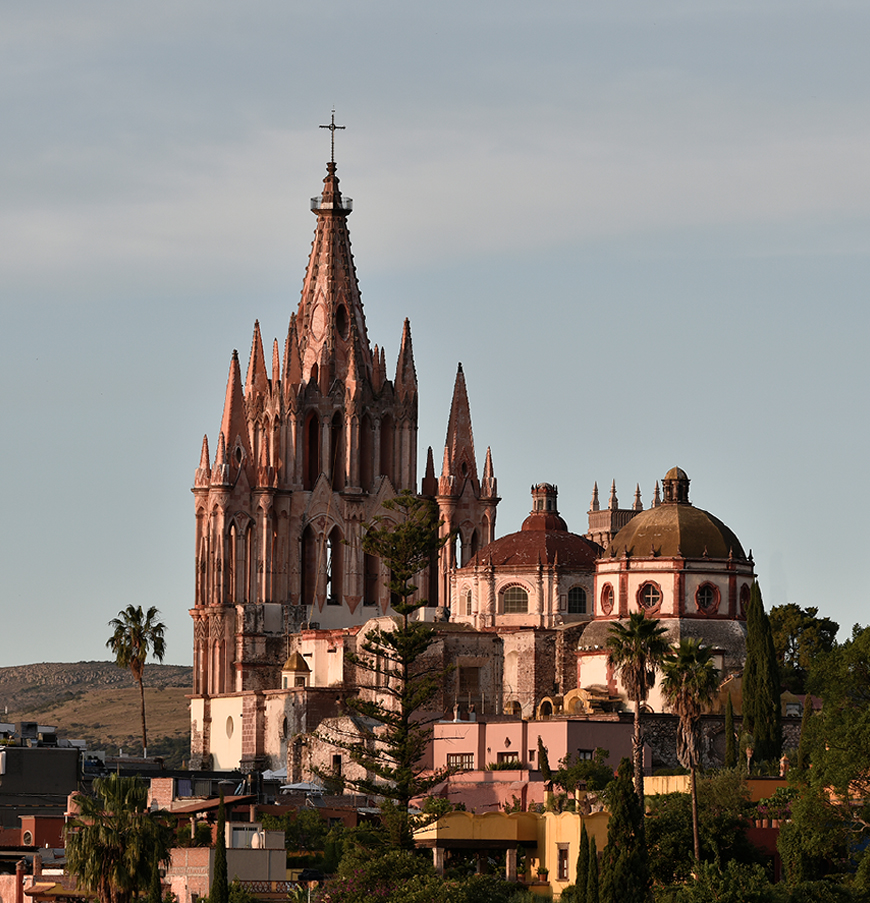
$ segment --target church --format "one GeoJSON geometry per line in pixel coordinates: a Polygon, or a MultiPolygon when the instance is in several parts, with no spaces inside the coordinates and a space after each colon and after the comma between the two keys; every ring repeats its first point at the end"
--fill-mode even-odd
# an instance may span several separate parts
{"type": "Polygon", "coordinates": [[[245,377],[236,351],[231,357],[222,417],[212,446],[204,436],[193,488],[195,512],[194,686],[191,701],[191,764],[226,769],[288,768],[288,774],[305,774],[303,743],[324,719],[342,717],[343,701],[359,687],[350,656],[371,621],[392,614],[384,567],[360,545],[364,524],[387,512],[382,503],[404,489],[435,501],[449,541],[418,583],[427,604],[419,615],[436,623],[438,640],[433,650],[449,673],[439,703],[446,710],[523,717],[591,714],[619,707],[622,693],[603,652],[610,622],[638,609],[661,618],[671,637],[698,636],[715,649],[723,671],[739,670],[745,656],[745,605],[754,575],[754,563],[729,528],[688,500],[689,478],[679,467],[668,472],[646,511],[637,489],[632,508],[620,509],[613,484],[608,506],[601,508],[596,483],[584,533],[572,533],[558,511],[557,487],[544,482],[532,487],[532,509],[519,531],[496,538],[497,483],[489,447],[478,469],[465,376],[458,365],[439,476],[430,446],[421,480],[417,472],[418,387],[409,319],[401,326],[398,359],[389,372],[384,348],[370,344],[348,229],[353,202],[340,191],[333,152],[320,195],[310,200],[317,223],[298,308],[291,314],[283,347],[273,339],[270,357],[256,322],[245,377]]]}

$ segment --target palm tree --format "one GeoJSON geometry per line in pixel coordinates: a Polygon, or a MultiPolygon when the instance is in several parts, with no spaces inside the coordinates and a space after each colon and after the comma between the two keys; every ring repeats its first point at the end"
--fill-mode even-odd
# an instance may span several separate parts
{"type": "Polygon", "coordinates": [[[116,656],[116,664],[120,667],[130,670],[140,689],[143,753],[147,757],[147,740],[143,675],[145,663],[150,652],[161,663],[165,654],[165,624],[158,620],[159,611],[153,606],[145,614],[141,606],[131,604],[108,624],[115,631],[106,644],[116,656]]]}
{"type": "Polygon", "coordinates": [[[702,646],[699,639],[683,638],[671,654],[666,657],[662,666],[663,673],[662,690],[668,706],[679,718],[677,742],[677,753],[680,764],[690,769],[694,851],[696,861],[700,859],[700,847],[696,782],[696,770],[700,757],[698,727],[700,716],[712,703],[719,687],[719,673],[712,659],[712,649],[702,646]]]}
{"type": "Polygon", "coordinates": [[[665,635],[667,630],[659,625],[658,619],[646,617],[643,612],[631,612],[626,624],[615,622],[610,628],[610,635],[607,642],[608,656],[608,665],[618,671],[627,696],[635,703],[633,746],[634,776],[635,790],[643,806],[643,771],[641,717],[641,706],[647,699],[655,680],[655,673],[669,648],[665,635]]]}
{"type": "Polygon", "coordinates": [[[152,812],[148,804],[148,785],[138,778],[111,774],[93,781],[94,796],[79,794],[75,797],[79,812],[66,826],[66,854],[69,872],[76,876],[78,888],[95,895],[101,903],[130,903],[149,887],[155,862],[169,864],[173,832],[163,818],[152,812]]]}

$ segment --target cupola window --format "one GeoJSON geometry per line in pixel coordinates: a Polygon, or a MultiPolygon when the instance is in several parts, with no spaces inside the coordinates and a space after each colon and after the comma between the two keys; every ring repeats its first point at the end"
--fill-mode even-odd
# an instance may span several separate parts
{"type": "Polygon", "coordinates": [[[524,614],[528,612],[528,593],[522,588],[518,586],[511,586],[506,589],[503,596],[503,610],[504,614],[524,614]]]}
{"type": "Polygon", "coordinates": [[[720,597],[718,589],[712,584],[706,583],[698,588],[695,595],[696,604],[699,611],[709,614],[714,613],[718,607],[720,597]]]}
{"type": "Polygon", "coordinates": [[[657,584],[650,582],[646,582],[640,589],[638,593],[638,601],[640,606],[647,611],[651,611],[655,610],[660,606],[662,598],[661,590],[657,584]]]}

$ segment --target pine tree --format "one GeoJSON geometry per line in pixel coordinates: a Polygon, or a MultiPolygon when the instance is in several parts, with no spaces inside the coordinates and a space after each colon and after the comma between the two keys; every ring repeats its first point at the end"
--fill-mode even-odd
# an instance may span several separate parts
{"type": "Polygon", "coordinates": [[[599,872],[596,841],[592,836],[589,847],[589,864],[585,903],[600,903],[599,882],[599,872]]]}
{"type": "Polygon", "coordinates": [[[227,864],[227,856],[225,830],[226,820],[224,798],[224,793],[221,789],[217,823],[217,833],[214,858],[214,867],[209,899],[209,903],[229,903],[229,888],[227,864]]]}
{"type": "Polygon", "coordinates": [[[575,884],[575,899],[576,903],[587,903],[587,888],[589,879],[590,863],[590,844],[585,822],[584,822],[581,829],[580,842],[577,861],[575,884]]]}
{"type": "Polygon", "coordinates": [[[752,737],[753,757],[756,761],[777,760],[781,754],[782,740],[781,708],[779,670],[769,620],[764,610],[760,588],[757,581],[753,584],[747,609],[747,653],[743,679],[743,728],[752,737]]]}
{"type": "Polygon", "coordinates": [[[644,817],[640,802],[632,784],[632,764],[624,757],[619,766],[616,777],[607,788],[606,797],[610,815],[607,843],[602,857],[601,868],[600,896],[602,903],[648,903],[651,899],[651,883],[645,834],[644,817]]]}
{"type": "Polygon", "coordinates": [[[737,760],[736,741],[734,727],[734,718],[732,698],[729,692],[726,703],[725,720],[725,759],[724,763],[726,768],[734,768],[737,764],[737,760]]]}
{"type": "Polygon", "coordinates": [[[377,693],[348,699],[348,707],[364,719],[380,726],[382,730],[369,729],[362,739],[327,731],[318,738],[349,753],[351,759],[367,773],[364,778],[344,778],[346,785],[364,794],[382,797],[381,816],[392,848],[414,849],[413,828],[426,820],[416,819],[409,813],[410,800],[425,794],[444,779],[446,771],[424,773],[423,760],[431,735],[431,726],[435,719],[424,714],[433,702],[443,682],[444,670],[425,662],[424,655],[436,638],[431,624],[410,617],[426,604],[426,600],[410,601],[418,589],[411,580],[425,568],[450,536],[439,536],[441,524],[435,504],[405,491],[382,505],[393,513],[391,519],[381,515],[366,526],[362,541],[363,552],[380,558],[390,575],[388,585],[392,599],[392,607],[402,620],[387,628],[377,626],[368,631],[357,652],[345,656],[357,668],[372,675],[372,687],[377,693]]]}

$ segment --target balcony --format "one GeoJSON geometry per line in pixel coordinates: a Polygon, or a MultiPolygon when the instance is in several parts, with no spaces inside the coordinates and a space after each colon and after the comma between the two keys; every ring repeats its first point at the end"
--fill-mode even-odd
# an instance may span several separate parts
{"type": "Polygon", "coordinates": [[[353,202],[351,198],[345,197],[340,197],[336,202],[328,201],[324,201],[322,197],[313,197],[311,200],[311,210],[317,212],[324,210],[329,210],[334,209],[349,212],[352,210],[353,202]]]}

